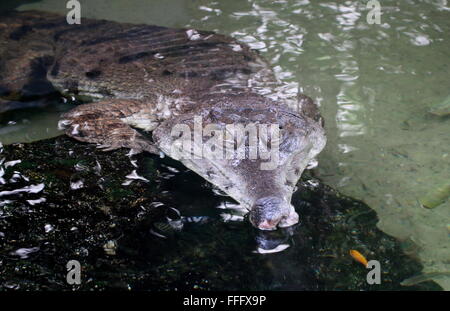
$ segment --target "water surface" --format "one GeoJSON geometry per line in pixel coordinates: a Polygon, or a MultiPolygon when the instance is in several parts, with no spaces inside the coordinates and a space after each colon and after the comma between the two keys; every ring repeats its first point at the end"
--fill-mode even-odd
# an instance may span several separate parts
{"type": "MultiPolygon", "coordinates": [[[[129,22],[156,24],[174,27],[192,27],[215,31],[233,36],[258,50],[270,61],[278,76],[285,84],[283,95],[289,97],[301,90],[319,103],[325,120],[328,138],[328,145],[319,158],[318,177],[334,188],[365,202],[379,214],[379,229],[402,240],[412,241],[418,245],[417,255],[424,264],[426,272],[450,271],[450,252],[449,243],[450,205],[449,201],[433,209],[423,209],[418,202],[421,197],[450,180],[450,118],[429,115],[428,108],[449,96],[450,5],[446,0],[398,1],[382,1],[381,25],[367,23],[365,1],[292,1],[282,0],[222,1],[140,0],[126,1],[98,0],[94,1],[82,1],[82,16],[129,22]]],[[[21,6],[21,9],[39,9],[61,12],[66,12],[64,1],[46,0],[21,6]]],[[[55,112],[52,117],[34,119],[30,113],[28,120],[42,131],[55,126],[55,112]]],[[[10,124],[0,132],[0,141],[13,140],[7,129],[18,124],[10,124]]],[[[17,131],[14,140],[23,141],[31,128],[17,131]]],[[[435,279],[445,288],[450,290],[450,277],[435,279]]]]}

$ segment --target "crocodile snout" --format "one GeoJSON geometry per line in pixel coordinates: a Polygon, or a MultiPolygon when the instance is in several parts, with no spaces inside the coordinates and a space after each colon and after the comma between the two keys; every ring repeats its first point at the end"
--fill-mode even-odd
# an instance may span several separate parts
{"type": "Polygon", "coordinates": [[[275,230],[277,226],[281,227],[285,227],[290,226],[298,222],[298,215],[293,208],[286,201],[281,198],[274,196],[270,196],[261,198],[256,201],[249,214],[249,219],[252,224],[257,228],[263,230],[275,230]]]}

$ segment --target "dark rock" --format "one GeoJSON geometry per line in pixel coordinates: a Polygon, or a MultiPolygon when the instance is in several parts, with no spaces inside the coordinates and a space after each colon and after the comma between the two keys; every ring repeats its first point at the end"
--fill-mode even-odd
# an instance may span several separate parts
{"type": "Polygon", "coordinates": [[[4,147],[0,159],[6,158],[0,167],[4,169],[4,184],[0,184],[0,288],[26,290],[92,290],[115,289],[152,290],[186,290],[195,288],[209,290],[357,290],[441,289],[435,282],[426,282],[410,287],[401,287],[401,281],[420,272],[422,267],[416,260],[403,254],[399,242],[376,228],[377,218],[375,212],[362,203],[343,196],[319,182],[317,186],[312,186],[311,179],[305,176],[292,200],[302,220],[296,227],[263,234],[254,229],[248,222],[223,222],[216,207],[228,199],[214,193],[206,182],[177,162],[144,154],[134,155],[138,168],[133,167],[125,149],[107,153],[96,150],[95,146],[79,143],[65,137],[4,147]],[[370,285],[365,281],[368,270],[349,256],[349,249],[357,249],[369,258],[380,261],[382,273],[380,285],[370,285]],[[66,280],[66,265],[69,260],[78,260],[82,265],[81,285],[67,285],[66,280]],[[172,208],[179,210],[183,216],[208,216],[197,222],[185,222],[181,231],[167,226],[166,216],[175,219],[177,215],[172,208]],[[253,253],[257,245],[271,248],[277,239],[292,246],[282,252],[264,255],[253,253]],[[128,187],[122,184],[134,169],[149,182],[134,180],[128,187]],[[21,163],[5,168],[5,162],[20,159],[21,163]],[[46,187],[38,192],[39,188],[29,186],[42,184],[46,187]],[[28,194],[24,189],[38,189],[28,194]],[[35,203],[43,197],[45,202],[35,203]]]}

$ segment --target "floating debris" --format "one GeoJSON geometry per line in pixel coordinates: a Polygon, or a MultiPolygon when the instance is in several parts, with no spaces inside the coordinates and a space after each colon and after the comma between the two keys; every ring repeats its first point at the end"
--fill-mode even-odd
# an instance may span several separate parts
{"type": "Polygon", "coordinates": [[[193,41],[201,39],[201,35],[195,30],[194,29],[190,29],[186,31],[186,34],[189,40],[193,40],[193,41]]]}
{"type": "Polygon", "coordinates": [[[315,188],[319,186],[319,181],[310,179],[310,181],[309,179],[306,183],[310,186],[315,188]]]}
{"type": "Polygon", "coordinates": [[[318,165],[318,161],[317,159],[314,159],[310,160],[310,161],[307,166],[306,169],[312,169],[317,167],[318,165]]]}
{"type": "Polygon", "coordinates": [[[6,206],[7,205],[15,201],[7,200],[2,201],[0,203],[0,207],[6,206]]]}
{"type": "Polygon", "coordinates": [[[430,192],[419,200],[420,204],[424,207],[429,209],[434,208],[440,205],[446,201],[450,196],[450,183],[441,186],[430,192]]]}
{"type": "Polygon", "coordinates": [[[116,255],[117,246],[118,246],[116,241],[112,240],[109,241],[103,245],[103,248],[106,254],[112,256],[116,255]]]}
{"type": "Polygon", "coordinates": [[[235,215],[227,213],[223,213],[219,215],[222,217],[222,218],[224,222],[236,221],[239,222],[244,221],[244,217],[239,215],[235,215]]]}
{"type": "Polygon", "coordinates": [[[4,184],[6,183],[3,177],[5,172],[3,168],[0,168],[0,184],[4,184]]]}
{"type": "Polygon", "coordinates": [[[127,179],[137,180],[141,180],[145,182],[149,182],[149,180],[137,174],[136,170],[133,170],[132,173],[126,176],[127,179]]]}
{"type": "Polygon", "coordinates": [[[47,233],[53,230],[54,228],[52,225],[48,224],[47,223],[44,227],[44,231],[47,233]]]}
{"type": "Polygon", "coordinates": [[[277,253],[283,251],[291,246],[288,244],[281,244],[279,245],[273,249],[265,249],[258,247],[256,251],[253,252],[255,253],[264,254],[277,253]]]}
{"type": "Polygon", "coordinates": [[[441,102],[432,106],[431,107],[429,111],[432,114],[438,116],[449,116],[450,114],[450,95],[447,97],[441,102]]]}
{"type": "Polygon", "coordinates": [[[15,160],[13,161],[9,161],[4,163],[4,168],[6,168],[14,166],[17,164],[21,163],[23,161],[19,160],[15,160]]]}
{"type": "Polygon", "coordinates": [[[151,234],[164,239],[167,239],[167,237],[161,234],[154,231],[155,230],[150,229],[149,231],[151,234]]]}
{"type": "Polygon", "coordinates": [[[130,157],[139,153],[138,151],[134,149],[130,149],[128,153],[125,155],[128,157],[130,157]]]}
{"type": "Polygon", "coordinates": [[[16,172],[15,171],[12,177],[11,177],[9,181],[10,183],[14,183],[18,181],[17,180],[21,178],[21,177],[20,173],[16,172]]]}
{"type": "Polygon", "coordinates": [[[40,248],[38,247],[35,247],[31,248],[22,248],[15,250],[17,251],[11,252],[11,255],[19,256],[21,259],[25,259],[29,257],[29,255],[40,250],[40,248]]]}
{"type": "Polygon", "coordinates": [[[367,260],[359,251],[355,250],[350,250],[350,252],[349,252],[352,258],[358,262],[360,262],[362,264],[366,267],[368,266],[368,262],[367,260]]]}
{"type": "Polygon", "coordinates": [[[399,283],[403,286],[412,286],[423,282],[430,281],[434,278],[436,278],[444,276],[450,276],[450,271],[443,271],[439,272],[432,272],[420,274],[406,279],[399,283]]]}
{"type": "Polygon", "coordinates": [[[34,205],[39,204],[47,201],[46,200],[45,198],[38,198],[40,199],[32,200],[27,200],[27,201],[30,205],[34,205]]]}
{"type": "Polygon", "coordinates": [[[156,201],[151,203],[150,202],[150,207],[155,207],[155,208],[159,207],[164,206],[164,203],[156,201]]]}
{"type": "Polygon", "coordinates": [[[75,190],[83,188],[84,186],[83,180],[79,180],[75,182],[71,182],[70,184],[70,188],[73,190],[75,190]]]}
{"type": "Polygon", "coordinates": [[[128,180],[122,183],[123,186],[127,186],[131,184],[132,182],[132,180],[128,180]]]}
{"type": "Polygon", "coordinates": [[[181,172],[177,169],[173,167],[166,165],[162,164],[161,166],[165,168],[171,172],[174,173],[178,173],[181,172]]]}
{"type": "Polygon", "coordinates": [[[330,60],[331,58],[331,56],[327,55],[324,56],[318,57],[317,56],[316,60],[321,61],[326,60],[330,60]]]}
{"type": "Polygon", "coordinates": [[[97,159],[96,162],[96,167],[95,165],[94,169],[99,175],[101,172],[101,170],[102,168],[99,162],[98,161],[97,159]]]}
{"type": "Polygon", "coordinates": [[[233,214],[237,215],[244,216],[250,211],[242,205],[228,202],[224,201],[226,202],[222,202],[220,205],[216,206],[216,208],[221,209],[226,209],[231,210],[233,214]]]}
{"type": "Polygon", "coordinates": [[[22,192],[34,193],[38,193],[43,190],[45,186],[44,185],[43,183],[40,184],[27,186],[23,188],[10,191],[1,191],[0,193],[0,197],[2,196],[16,194],[22,192]]]}
{"type": "Polygon", "coordinates": [[[242,51],[242,49],[241,45],[237,44],[230,44],[230,45],[232,48],[232,50],[238,52],[242,51]]]}
{"type": "Polygon", "coordinates": [[[76,171],[87,171],[89,168],[85,165],[81,163],[77,163],[74,167],[76,171]]]}

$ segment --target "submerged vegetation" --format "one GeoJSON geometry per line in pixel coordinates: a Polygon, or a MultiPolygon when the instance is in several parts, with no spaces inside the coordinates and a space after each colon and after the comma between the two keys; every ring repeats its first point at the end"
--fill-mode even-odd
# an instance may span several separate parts
{"type": "Polygon", "coordinates": [[[447,96],[443,101],[436,104],[432,105],[429,111],[433,114],[439,116],[443,117],[444,116],[449,116],[450,114],[450,96],[447,96]]]}
{"type": "Polygon", "coordinates": [[[444,184],[431,191],[426,195],[422,198],[421,197],[420,202],[423,207],[430,208],[434,208],[444,203],[450,196],[450,182],[448,182],[444,184]]]}

